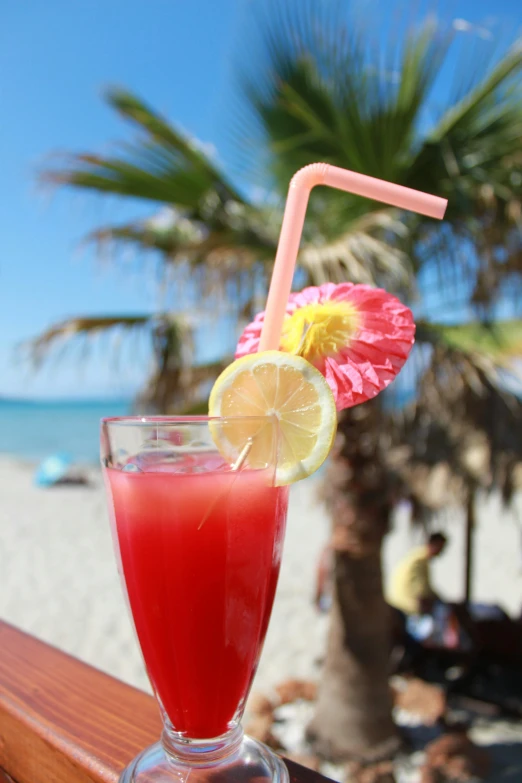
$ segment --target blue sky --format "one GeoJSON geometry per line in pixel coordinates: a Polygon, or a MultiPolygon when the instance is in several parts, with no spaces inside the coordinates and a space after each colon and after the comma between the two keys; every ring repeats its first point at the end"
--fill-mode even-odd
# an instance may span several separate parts
{"type": "MultiPolygon", "coordinates": [[[[233,81],[231,59],[246,28],[252,6],[264,0],[50,0],[39,2],[4,4],[0,28],[0,138],[2,182],[0,249],[0,395],[21,395],[30,397],[128,395],[138,388],[148,368],[146,350],[130,348],[115,371],[113,360],[97,350],[89,363],[73,359],[51,364],[36,375],[18,360],[17,346],[50,325],[71,315],[146,312],[154,309],[157,295],[150,270],[103,266],[90,248],[77,251],[82,236],[99,224],[130,216],[117,204],[65,192],[52,195],[36,183],[36,173],[56,151],[105,151],[113,140],[127,136],[124,127],[101,101],[103,87],[112,84],[127,86],[198,138],[213,145],[222,161],[227,137],[226,107],[233,81]]],[[[513,34],[522,24],[519,0],[458,0],[418,5],[435,11],[445,19],[461,19],[462,35],[475,36],[479,41],[513,34]]],[[[390,17],[410,7],[409,0],[354,0],[355,12],[379,21],[384,35],[390,17]]],[[[133,214],[148,214],[152,208],[135,205],[133,214]]]]}

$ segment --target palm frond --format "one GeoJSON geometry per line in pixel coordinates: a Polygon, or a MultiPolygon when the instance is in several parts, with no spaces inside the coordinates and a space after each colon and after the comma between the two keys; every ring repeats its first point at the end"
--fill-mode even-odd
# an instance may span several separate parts
{"type": "Polygon", "coordinates": [[[506,97],[506,89],[520,73],[522,69],[522,44],[518,41],[487,75],[454,106],[448,109],[434,129],[429,133],[429,139],[432,143],[441,141],[459,127],[469,122],[470,118],[479,119],[485,104],[493,113],[494,109],[491,99],[495,94],[500,94],[506,97]]]}
{"type": "MultiPolygon", "coordinates": [[[[207,264],[210,268],[225,258],[232,262],[226,276],[230,274],[231,269],[235,272],[250,266],[256,261],[263,261],[274,258],[277,242],[277,227],[268,211],[262,214],[251,208],[235,204],[235,209],[229,203],[226,214],[207,221],[191,219],[187,214],[171,208],[152,218],[118,226],[107,226],[96,230],[86,237],[86,241],[94,242],[100,251],[107,247],[114,250],[126,244],[137,251],[157,250],[162,256],[162,261],[167,264],[188,262],[194,265],[207,264]]],[[[228,271],[223,264],[223,272],[228,271]]]]}
{"type": "Polygon", "coordinates": [[[162,413],[174,412],[185,413],[195,407],[205,407],[211,385],[226,364],[225,359],[216,362],[197,364],[194,359],[193,328],[182,316],[169,313],[158,314],[116,315],[75,318],[53,325],[26,346],[30,358],[37,367],[53,354],[59,358],[68,346],[74,345],[82,359],[86,359],[86,347],[107,333],[114,332],[127,336],[141,332],[149,336],[153,367],[143,391],[137,398],[136,405],[138,409],[162,413]]]}
{"type": "Polygon", "coordinates": [[[122,90],[113,90],[107,95],[110,105],[140,130],[140,136],[131,144],[120,144],[113,156],[86,154],[70,156],[60,168],[45,171],[41,177],[45,181],[99,193],[158,202],[165,205],[159,216],[120,226],[106,226],[91,233],[86,239],[97,243],[99,249],[117,250],[122,245],[138,250],[158,250],[160,260],[172,264],[210,265],[222,285],[243,269],[250,269],[254,263],[269,260],[274,257],[279,226],[273,209],[259,209],[247,202],[231,184],[198,143],[174,127],[133,94],[122,90]]]}
{"type": "Polygon", "coordinates": [[[436,324],[421,322],[418,326],[418,336],[421,341],[431,336],[434,345],[444,343],[450,348],[476,354],[480,354],[499,362],[506,362],[515,357],[522,357],[522,319],[512,319],[503,321],[496,321],[490,324],[486,324],[478,321],[455,325],[436,324]]]}
{"type": "Polygon", "coordinates": [[[332,19],[327,19],[318,6],[285,2],[280,13],[268,17],[258,33],[260,54],[251,67],[241,74],[240,132],[252,139],[252,152],[263,167],[268,163],[275,182],[283,193],[292,174],[299,168],[314,160],[322,160],[372,175],[403,183],[408,179],[411,149],[417,138],[417,123],[447,50],[448,42],[432,25],[426,25],[419,34],[410,36],[404,43],[397,71],[391,72],[392,52],[380,64],[355,24],[350,26],[339,4],[330,5],[332,19]]]}
{"type": "Polygon", "coordinates": [[[349,281],[357,283],[380,284],[391,290],[412,293],[411,286],[413,276],[408,256],[401,248],[407,233],[407,226],[399,220],[397,215],[391,211],[371,212],[355,220],[336,239],[323,241],[317,236],[313,236],[310,242],[306,243],[300,251],[298,262],[307,274],[311,284],[318,285],[328,281],[339,282],[349,281]]]}
{"type": "Polygon", "coordinates": [[[63,353],[63,349],[72,342],[78,343],[81,339],[89,341],[111,331],[122,332],[128,334],[152,328],[154,317],[149,314],[123,315],[116,314],[107,316],[81,317],[71,318],[53,325],[25,345],[29,358],[37,368],[54,350],[63,353]]]}
{"type": "Polygon", "coordinates": [[[108,95],[110,105],[139,128],[141,135],[133,144],[120,144],[114,155],[79,154],[67,156],[60,167],[43,171],[41,181],[102,193],[136,198],[174,205],[200,213],[205,200],[211,194],[221,202],[234,201],[242,204],[244,199],[212,162],[199,145],[186,134],[176,129],[132,93],[122,90],[111,90],[108,95]]]}
{"type": "Polygon", "coordinates": [[[184,161],[191,164],[195,170],[204,172],[210,181],[225,187],[229,197],[236,201],[241,202],[242,198],[238,191],[224,177],[222,172],[214,165],[202,144],[182,133],[176,129],[136,95],[127,90],[112,88],[106,92],[107,102],[125,119],[132,121],[149,139],[154,141],[157,147],[150,145],[150,149],[161,155],[162,151],[169,151],[173,156],[177,154],[181,156],[184,161]]]}
{"type": "MultiPolygon", "coordinates": [[[[519,78],[522,68],[522,48],[514,47],[454,106],[448,93],[447,109],[434,127],[426,132],[411,161],[410,185],[432,191],[435,187],[441,195],[451,194],[445,221],[476,241],[479,236],[477,229],[485,227],[483,218],[500,199],[504,213],[504,228],[513,222],[505,205],[520,200],[517,183],[522,163],[519,140],[522,129],[522,94],[519,78]]],[[[498,226],[500,214],[494,220],[498,226]]]]}

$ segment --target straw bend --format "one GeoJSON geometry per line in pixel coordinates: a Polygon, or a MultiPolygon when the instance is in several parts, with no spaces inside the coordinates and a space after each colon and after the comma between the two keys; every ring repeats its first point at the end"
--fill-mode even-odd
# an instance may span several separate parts
{"type": "Polygon", "coordinates": [[[306,166],[299,170],[292,178],[289,186],[290,190],[296,188],[300,189],[302,188],[311,191],[312,188],[318,185],[326,184],[325,180],[328,170],[332,167],[325,163],[314,163],[306,166]]]}
{"type": "Polygon", "coordinates": [[[358,195],[396,207],[439,219],[443,217],[447,204],[445,199],[324,163],[314,163],[303,168],[294,175],[290,184],[268,297],[259,347],[260,351],[279,348],[280,337],[284,319],[286,306],[290,292],[309,196],[313,187],[320,185],[328,186],[358,195]]]}
{"type": "Polygon", "coordinates": [[[296,173],[290,183],[290,192],[294,189],[307,191],[307,198],[313,187],[321,185],[328,186],[385,203],[394,206],[438,219],[443,217],[447,204],[447,200],[436,196],[348,170],[324,163],[314,163],[303,168],[296,173]]]}

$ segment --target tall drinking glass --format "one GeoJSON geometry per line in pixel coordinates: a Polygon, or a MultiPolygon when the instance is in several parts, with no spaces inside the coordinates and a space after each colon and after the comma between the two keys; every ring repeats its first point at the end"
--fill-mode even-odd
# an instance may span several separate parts
{"type": "Polygon", "coordinates": [[[229,419],[150,417],[109,418],[102,421],[101,454],[115,546],[123,584],[148,674],[161,711],[164,727],[161,741],[141,753],[122,774],[120,783],[180,783],[197,767],[197,779],[220,781],[227,779],[287,781],[285,765],[266,746],[243,735],[240,723],[246,699],[257,667],[272,607],[279,572],[288,500],[287,488],[274,486],[279,442],[278,422],[272,417],[250,417],[229,419]]]}

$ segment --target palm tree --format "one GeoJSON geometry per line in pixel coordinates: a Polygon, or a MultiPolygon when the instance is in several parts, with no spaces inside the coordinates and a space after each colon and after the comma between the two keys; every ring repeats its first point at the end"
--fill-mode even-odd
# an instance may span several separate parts
{"type": "MultiPolygon", "coordinates": [[[[461,404],[475,389],[475,397],[500,398],[498,374],[494,366],[508,351],[504,325],[487,344],[481,328],[450,328],[432,322],[446,312],[491,320],[500,296],[510,284],[514,295],[520,284],[521,258],[520,197],[522,94],[515,81],[522,67],[522,51],[516,46],[491,68],[466,74],[466,87],[456,96],[447,95],[441,113],[428,124],[426,110],[430,94],[450,52],[451,40],[429,24],[405,41],[384,67],[368,56],[368,42],[349,31],[341,18],[325,20],[316,14],[290,10],[283,5],[280,18],[272,18],[264,33],[263,68],[255,61],[255,72],[243,79],[250,110],[246,117],[263,169],[271,173],[275,187],[282,189],[295,169],[317,159],[448,197],[450,205],[442,228],[421,218],[406,218],[408,255],[411,265],[410,287],[398,286],[403,298],[416,293],[415,310],[426,320],[419,323],[417,355],[410,364],[410,386],[419,392],[409,417],[402,410],[400,418],[376,402],[346,412],[340,421],[338,445],[325,490],[333,521],[334,596],[325,666],[309,736],[317,750],[330,757],[368,759],[390,754],[397,746],[386,676],[388,613],[383,597],[380,552],[395,500],[402,494],[413,494],[392,447],[409,442],[420,446],[421,425],[432,430],[446,398],[448,445],[456,445],[465,423],[491,438],[494,423],[487,429],[476,408],[461,404]],[[437,301],[429,289],[429,277],[436,280],[437,301]],[[433,398],[437,380],[443,388],[437,404],[433,398]],[[462,402],[447,406],[450,395],[462,402]]],[[[310,224],[331,241],[338,235],[343,215],[369,206],[327,192],[312,205],[310,224]]],[[[476,484],[468,471],[466,501],[471,514],[476,484]]],[[[410,449],[409,464],[420,457],[410,449]]],[[[503,456],[511,457],[512,443],[503,456]]]]}
{"type": "MultiPolygon", "coordinates": [[[[495,63],[462,71],[458,93],[444,95],[442,110],[429,116],[430,96],[455,44],[430,23],[406,38],[388,58],[372,58],[368,40],[348,30],[342,16],[320,16],[305,3],[285,3],[260,25],[256,58],[242,67],[235,141],[247,138],[244,171],[282,198],[292,174],[304,164],[321,160],[448,197],[447,219],[442,226],[327,190],[313,195],[299,262],[305,283],[348,280],[378,283],[412,301],[419,317],[418,348],[406,371],[416,402],[406,411],[376,402],[347,411],[340,419],[339,436],[326,493],[335,533],[334,598],[326,663],[310,734],[318,748],[332,757],[388,755],[397,745],[387,686],[387,612],[382,589],[380,550],[396,498],[404,494],[424,503],[414,484],[420,469],[429,469],[433,436],[438,434],[440,460],[476,492],[476,478],[464,470],[466,455],[455,458],[459,439],[479,428],[488,444],[492,478],[509,474],[517,453],[512,444],[492,443],[495,426],[484,414],[483,399],[494,400],[499,410],[508,398],[498,370],[513,353],[520,354],[520,343],[509,338],[519,321],[498,324],[498,310],[510,307],[515,316],[522,264],[521,203],[518,193],[522,175],[522,101],[517,79],[522,69],[522,49],[514,47],[495,63]],[[452,395],[452,406],[442,405],[446,394],[452,395]],[[436,430],[442,408],[446,418],[436,430]]],[[[277,236],[277,210],[255,203],[236,189],[203,150],[136,97],[124,91],[111,91],[109,103],[138,127],[139,139],[110,156],[74,155],[44,176],[47,180],[78,189],[141,199],[168,208],[168,221],[149,219],[130,225],[106,227],[94,233],[93,240],[158,252],[165,268],[180,276],[190,266],[203,298],[207,287],[228,291],[233,283],[237,318],[248,317],[256,307],[256,292],[265,286],[277,236]]],[[[169,375],[170,381],[151,396],[159,409],[168,410],[194,387],[179,385],[184,363],[180,338],[162,340],[157,361],[157,380],[169,375]]],[[[128,324],[117,318],[82,319],[55,326],[35,343],[41,354],[65,337],[128,324]]],[[[146,325],[175,324],[179,314],[155,314],[139,323],[146,325]]]]}

